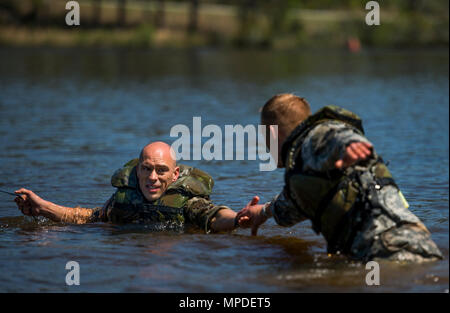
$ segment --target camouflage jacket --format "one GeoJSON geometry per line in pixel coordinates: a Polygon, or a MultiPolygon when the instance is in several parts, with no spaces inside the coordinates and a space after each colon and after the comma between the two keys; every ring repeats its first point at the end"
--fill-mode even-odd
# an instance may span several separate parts
{"type": "Polygon", "coordinates": [[[118,223],[132,223],[157,225],[162,229],[179,229],[184,227],[185,223],[194,225],[208,233],[211,229],[210,224],[211,220],[218,211],[228,207],[214,205],[210,200],[209,196],[214,184],[213,179],[206,173],[190,166],[180,165],[180,174],[178,180],[170,185],[166,191],[158,200],[150,202],[145,199],[139,188],[136,173],[136,166],[139,160],[135,159],[129,162],[122,168],[116,171],[111,179],[112,185],[118,189],[105,204],[102,208],[95,209],[89,221],[93,222],[100,221],[118,223]]]}
{"type": "Polygon", "coordinates": [[[374,150],[372,159],[355,165],[343,171],[335,169],[335,162],[343,157],[346,147],[353,142],[369,142],[365,136],[360,118],[349,111],[333,106],[324,108],[298,126],[284,144],[282,149],[286,168],[285,179],[286,183],[281,193],[267,204],[278,224],[282,226],[290,226],[306,219],[312,220],[314,230],[323,234],[328,243],[328,251],[332,253],[340,251],[359,259],[371,259],[377,257],[387,257],[398,260],[415,260],[442,256],[439,250],[431,239],[428,231],[418,218],[408,210],[408,205],[384,163],[374,150]],[[415,227],[404,226],[400,225],[414,225],[415,227]]]}

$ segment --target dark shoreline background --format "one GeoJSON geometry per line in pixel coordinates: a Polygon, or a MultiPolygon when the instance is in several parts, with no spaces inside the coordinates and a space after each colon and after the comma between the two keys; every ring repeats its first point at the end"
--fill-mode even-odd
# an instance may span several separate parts
{"type": "Polygon", "coordinates": [[[0,5],[0,46],[77,46],[182,48],[199,47],[276,49],[274,50],[343,48],[358,51],[360,47],[407,48],[448,47],[449,39],[449,2],[444,0],[426,1],[420,0],[379,1],[381,26],[367,26],[364,19],[369,10],[365,10],[366,1],[290,0],[243,1],[231,0],[168,1],[158,0],[80,0],[80,26],[70,27],[65,24],[66,0],[1,0],[0,5]]]}

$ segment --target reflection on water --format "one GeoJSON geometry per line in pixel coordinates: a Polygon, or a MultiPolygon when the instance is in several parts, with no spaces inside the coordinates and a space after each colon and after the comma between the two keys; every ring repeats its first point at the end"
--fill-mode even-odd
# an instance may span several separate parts
{"type": "MultiPolygon", "coordinates": [[[[271,95],[281,92],[294,92],[307,98],[314,111],[326,104],[337,104],[354,111],[363,118],[366,133],[384,159],[390,161],[390,168],[415,214],[428,226],[445,257],[444,261],[419,266],[381,263],[381,287],[365,286],[366,267],[341,256],[327,256],[324,239],[312,232],[309,221],[290,228],[277,227],[272,219],[262,226],[257,237],[249,237],[249,231],[239,230],[231,234],[205,235],[195,229],[183,233],[154,231],[148,228],[104,224],[70,225],[22,217],[9,196],[0,194],[0,291],[107,291],[185,292],[386,291],[426,291],[441,292],[448,289],[448,181],[449,173],[448,132],[448,52],[380,51],[351,55],[327,52],[312,54],[247,51],[243,52],[202,50],[189,52],[104,50],[32,50],[3,48],[0,52],[0,150],[1,188],[12,191],[21,186],[32,189],[45,198],[65,206],[100,206],[114,192],[108,181],[113,171],[138,154],[141,147],[152,140],[173,141],[168,132],[176,124],[192,125],[192,116],[201,116],[203,125],[257,124],[259,109],[271,95]],[[81,285],[77,290],[65,285],[65,264],[71,260],[79,261],[81,268],[81,285]]],[[[283,171],[259,172],[258,161],[185,161],[190,165],[201,167],[215,178],[213,201],[239,210],[256,193],[266,202],[282,189],[283,171]]]]}

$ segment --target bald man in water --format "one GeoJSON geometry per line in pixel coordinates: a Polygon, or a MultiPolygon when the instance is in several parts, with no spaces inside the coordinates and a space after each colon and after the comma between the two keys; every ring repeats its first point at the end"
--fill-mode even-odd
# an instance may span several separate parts
{"type": "Polygon", "coordinates": [[[207,232],[232,231],[237,225],[235,221],[236,213],[227,207],[214,205],[209,198],[214,182],[208,174],[198,169],[183,165],[176,165],[175,154],[170,146],[163,142],[155,142],[149,144],[142,149],[139,159],[132,160],[123,167],[115,172],[111,180],[112,185],[118,189],[101,208],[64,207],[43,199],[31,191],[23,188],[16,191],[19,196],[14,200],[24,215],[43,216],[57,222],[63,222],[77,224],[97,222],[109,222],[121,224],[130,223],[159,225],[161,229],[180,229],[185,223],[197,226],[207,232]]]}

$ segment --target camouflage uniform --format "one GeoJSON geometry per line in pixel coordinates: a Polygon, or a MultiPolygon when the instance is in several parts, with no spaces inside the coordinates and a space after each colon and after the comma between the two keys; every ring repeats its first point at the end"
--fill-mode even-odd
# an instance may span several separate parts
{"type": "Polygon", "coordinates": [[[361,121],[357,115],[335,106],[327,106],[308,118],[293,131],[282,147],[282,159],[286,168],[284,190],[267,205],[278,224],[282,226],[291,226],[306,219],[312,219],[313,229],[318,233],[322,233],[327,241],[327,248],[330,253],[342,252],[356,259],[367,260],[378,258],[386,258],[392,260],[417,262],[442,258],[442,254],[430,237],[430,233],[418,218],[408,210],[408,205],[383,161],[374,150],[372,159],[361,162],[344,170],[336,170],[334,163],[343,157],[346,147],[353,142],[368,142],[364,135],[361,121]]]}
{"type": "Polygon", "coordinates": [[[210,222],[218,211],[228,207],[215,205],[208,199],[214,184],[213,179],[206,173],[198,169],[180,164],[180,175],[176,182],[172,183],[165,192],[158,200],[150,202],[145,199],[139,188],[136,170],[138,159],[133,159],[122,168],[116,171],[111,179],[112,185],[118,189],[105,204],[102,208],[95,208],[88,222],[94,222],[133,223],[152,225],[160,229],[183,229],[185,223],[192,224],[202,229],[206,232],[210,232],[210,222]]]}

